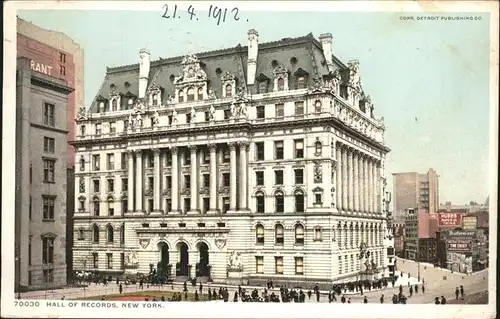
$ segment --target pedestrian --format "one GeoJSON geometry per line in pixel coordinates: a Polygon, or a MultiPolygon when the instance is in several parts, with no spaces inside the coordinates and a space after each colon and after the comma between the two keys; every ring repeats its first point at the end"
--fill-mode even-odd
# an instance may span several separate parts
{"type": "Polygon", "coordinates": [[[105,301],[103,300],[106,300],[105,296],[103,295],[101,299],[101,300],[105,301]]]}
{"type": "Polygon", "coordinates": [[[235,291],[233,299],[233,302],[238,302],[238,292],[235,291]]]}
{"type": "Polygon", "coordinates": [[[363,303],[367,304],[368,302],[367,298],[365,295],[363,302],[363,303]]]}
{"type": "Polygon", "coordinates": [[[439,305],[440,304],[439,297],[435,297],[434,301],[435,300],[434,304],[435,303],[437,305],[439,305]]]}
{"type": "Polygon", "coordinates": [[[63,295],[61,299],[61,300],[65,300],[65,296],[63,295]]]}
{"type": "Polygon", "coordinates": [[[418,294],[418,284],[415,284],[415,293],[418,294]]]}
{"type": "Polygon", "coordinates": [[[382,294],[380,298],[380,303],[383,304],[384,302],[384,294],[382,294]]]}
{"type": "Polygon", "coordinates": [[[165,301],[165,296],[162,296],[161,299],[161,301],[165,301]]]}
{"type": "Polygon", "coordinates": [[[422,286],[422,293],[425,293],[425,286],[422,286]]]}
{"type": "Polygon", "coordinates": [[[442,305],[446,304],[446,300],[444,296],[441,296],[441,303],[442,305]]]}
{"type": "Polygon", "coordinates": [[[410,286],[409,291],[410,297],[412,297],[413,293],[413,288],[414,287],[410,286]]]}
{"type": "Polygon", "coordinates": [[[187,292],[187,282],[185,281],[183,285],[184,291],[185,292],[187,292]]]}
{"type": "Polygon", "coordinates": [[[320,293],[319,289],[317,290],[316,291],[316,296],[317,302],[320,302],[320,293]]]}
{"type": "Polygon", "coordinates": [[[307,294],[310,301],[312,293],[310,289],[307,294]]]}
{"type": "Polygon", "coordinates": [[[123,287],[121,283],[119,285],[119,292],[121,295],[123,291],[123,287]]]}
{"type": "Polygon", "coordinates": [[[200,281],[199,290],[200,294],[202,294],[203,288],[203,286],[201,282],[200,281]]]}
{"type": "Polygon", "coordinates": [[[457,301],[459,298],[459,296],[460,292],[458,287],[457,286],[455,291],[456,299],[457,301]]]}
{"type": "Polygon", "coordinates": [[[460,292],[461,298],[463,301],[464,295],[464,289],[463,285],[460,285],[460,292]]]}
{"type": "Polygon", "coordinates": [[[333,302],[332,301],[332,293],[330,290],[328,296],[329,303],[333,302]]]}
{"type": "Polygon", "coordinates": [[[351,302],[351,298],[348,298],[348,299],[347,303],[350,304],[351,302]]]}
{"type": "Polygon", "coordinates": [[[344,294],[341,298],[341,303],[345,303],[346,302],[346,298],[344,294]]]}
{"type": "Polygon", "coordinates": [[[197,290],[196,289],[194,295],[195,301],[199,301],[199,295],[197,290]]]}
{"type": "Polygon", "coordinates": [[[186,291],[184,293],[184,299],[187,300],[188,298],[187,288],[186,291]]]}

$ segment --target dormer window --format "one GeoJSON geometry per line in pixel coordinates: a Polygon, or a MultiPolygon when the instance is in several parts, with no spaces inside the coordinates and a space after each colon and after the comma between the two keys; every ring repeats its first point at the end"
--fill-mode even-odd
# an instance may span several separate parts
{"type": "Polygon", "coordinates": [[[307,88],[307,81],[308,73],[301,68],[300,68],[293,74],[296,80],[296,89],[302,89],[307,88]]]}
{"type": "Polygon", "coordinates": [[[102,111],[105,111],[105,104],[102,100],[100,103],[99,101],[99,106],[97,111],[98,113],[102,111]]]}
{"type": "Polygon", "coordinates": [[[204,87],[199,87],[198,90],[198,100],[202,100],[204,99],[203,88],[204,87]]]}
{"type": "Polygon", "coordinates": [[[190,87],[187,92],[187,101],[194,101],[195,99],[195,91],[193,87],[190,87]]]}
{"type": "Polygon", "coordinates": [[[259,83],[259,88],[258,86],[259,92],[257,93],[267,93],[267,91],[268,85],[266,81],[263,81],[259,83]]]}
{"type": "Polygon", "coordinates": [[[112,111],[117,111],[118,103],[117,99],[113,99],[112,102],[112,111]]]}
{"type": "Polygon", "coordinates": [[[227,97],[231,97],[232,95],[232,86],[231,84],[227,84],[225,87],[225,96],[227,97]]]}
{"type": "Polygon", "coordinates": [[[152,104],[153,106],[157,106],[158,104],[158,94],[153,94],[152,99],[152,104]]]}
{"type": "Polygon", "coordinates": [[[322,111],[322,104],[320,100],[316,100],[314,105],[315,107],[315,113],[321,113],[322,111]]]}
{"type": "Polygon", "coordinates": [[[128,109],[132,109],[133,108],[133,104],[134,102],[133,98],[129,98],[128,101],[128,109]]]}
{"type": "Polygon", "coordinates": [[[179,90],[178,97],[178,99],[179,103],[183,103],[184,101],[184,92],[183,90],[179,90]]]}
{"type": "Polygon", "coordinates": [[[277,84],[278,91],[284,91],[285,83],[284,79],[283,78],[279,78],[277,84]]]}
{"type": "Polygon", "coordinates": [[[297,78],[297,89],[301,89],[306,88],[306,80],[304,76],[302,76],[297,78]]]}

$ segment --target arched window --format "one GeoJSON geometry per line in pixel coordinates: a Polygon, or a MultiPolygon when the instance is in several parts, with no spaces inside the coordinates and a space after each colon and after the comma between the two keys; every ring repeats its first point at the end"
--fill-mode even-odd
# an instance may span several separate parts
{"type": "Polygon", "coordinates": [[[125,226],[123,223],[120,228],[120,244],[123,245],[125,244],[125,226]]]}
{"type": "Polygon", "coordinates": [[[184,92],[183,90],[179,90],[178,94],[178,98],[179,102],[180,103],[184,102],[184,92]]]}
{"type": "Polygon", "coordinates": [[[279,245],[283,245],[284,241],[284,229],[283,225],[279,224],[278,223],[275,227],[275,244],[279,245]]]}
{"type": "Polygon", "coordinates": [[[306,87],[306,84],[305,77],[301,76],[303,77],[298,77],[297,80],[297,89],[302,89],[306,87]]]}
{"type": "Polygon", "coordinates": [[[231,97],[232,95],[232,86],[231,84],[227,84],[225,87],[225,96],[227,97],[231,97]]]}
{"type": "Polygon", "coordinates": [[[128,101],[128,109],[132,109],[133,108],[133,104],[134,102],[133,98],[129,98],[128,101]]]}
{"type": "Polygon", "coordinates": [[[107,202],[108,216],[114,216],[114,199],[111,197],[109,197],[107,202]]]}
{"type": "Polygon", "coordinates": [[[283,192],[279,191],[278,190],[275,194],[275,198],[276,212],[280,213],[284,212],[284,197],[283,192]]]}
{"type": "Polygon", "coordinates": [[[194,101],[195,97],[195,91],[193,87],[190,87],[187,92],[187,101],[194,101]]]}
{"type": "Polygon", "coordinates": [[[95,224],[94,223],[92,231],[93,235],[93,242],[95,243],[99,243],[99,227],[95,224]]]}
{"type": "Polygon", "coordinates": [[[112,102],[112,111],[116,111],[117,109],[117,99],[113,99],[112,102]]]}
{"type": "Polygon", "coordinates": [[[295,244],[298,245],[303,245],[304,243],[304,227],[300,224],[296,224],[295,227],[295,244]]]}
{"type": "Polygon", "coordinates": [[[265,198],[263,193],[261,192],[257,192],[256,195],[256,212],[259,213],[264,213],[265,211],[265,198]]]}
{"type": "Polygon", "coordinates": [[[315,156],[321,156],[322,154],[322,143],[320,141],[316,141],[315,144],[315,156]]]}
{"type": "Polygon", "coordinates": [[[264,244],[264,226],[262,224],[258,224],[256,227],[256,243],[259,244],[264,244]]]}
{"type": "Polygon", "coordinates": [[[100,202],[98,198],[94,198],[93,203],[94,212],[94,216],[99,216],[100,214],[100,202]]]}
{"type": "Polygon", "coordinates": [[[279,91],[284,91],[284,83],[285,83],[284,79],[280,77],[277,82],[278,90],[279,91]]]}
{"type": "Polygon", "coordinates": [[[258,85],[259,91],[259,93],[267,93],[268,85],[267,81],[262,81],[260,82],[259,83],[259,87],[258,85]]]}
{"type": "Polygon", "coordinates": [[[199,87],[198,90],[198,100],[202,100],[204,99],[203,88],[204,87],[199,87]]]}
{"type": "Polygon", "coordinates": [[[320,100],[316,100],[315,105],[315,113],[321,113],[322,111],[322,104],[320,100]]]}
{"type": "Polygon", "coordinates": [[[105,104],[102,100],[99,104],[98,114],[100,112],[106,111],[105,108],[105,104]]]}
{"type": "Polygon", "coordinates": [[[158,93],[157,95],[156,93],[152,95],[152,102],[153,106],[157,106],[158,104],[158,93]]]}
{"type": "Polygon", "coordinates": [[[300,190],[296,190],[294,194],[295,200],[295,212],[304,212],[304,193],[300,190]]]}
{"type": "Polygon", "coordinates": [[[314,230],[314,235],[313,240],[316,241],[322,241],[322,231],[321,227],[315,227],[314,230]]]}
{"type": "Polygon", "coordinates": [[[82,240],[86,239],[84,237],[84,231],[81,227],[78,231],[78,240],[82,240]]]}
{"type": "Polygon", "coordinates": [[[83,156],[81,156],[79,162],[80,167],[80,171],[84,171],[85,169],[85,160],[83,156]]]}
{"type": "Polygon", "coordinates": [[[108,243],[112,243],[114,240],[114,230],[112,225],[110,224],[108,224],[107,227],[107,241],[108,243]]]}

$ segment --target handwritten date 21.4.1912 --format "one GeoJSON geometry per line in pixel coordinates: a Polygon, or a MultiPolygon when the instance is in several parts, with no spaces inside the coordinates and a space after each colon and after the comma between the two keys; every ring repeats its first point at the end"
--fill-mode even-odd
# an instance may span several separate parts
{"type": "MultiPolygon", "coordinates": [[[[215,21],[217,25],[233,20],[234,21],[241,21],[240,10],[236,7],[229,10],[228,8],[221,8],[210,4],[207,17],[215,21]]],[[[177,4],[169,7],[169,4],[164,4],[162,8],[163,8],[163,13],[162,18],[167,19],[181,19],[182,13],[178,9],[177,4]]],[[[194,6],[190,5],[187,10],[187,15],[184,16],[190,20],[199,21],[200,17],[204,16],[203,12],[200,16],[195,10],[194,6]]],[[[248,22],[248,19],[245,20],[248,22]]]]}

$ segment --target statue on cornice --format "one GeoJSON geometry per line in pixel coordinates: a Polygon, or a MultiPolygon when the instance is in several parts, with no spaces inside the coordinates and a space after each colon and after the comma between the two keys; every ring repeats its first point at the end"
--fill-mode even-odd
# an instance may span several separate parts
{"type": "Polygon", "coordinates": [[[135,124],[133,116],[133,115],[132,111],[129,115],[128,122],[128,126],[129,128],[133,128],[135,124]]]}
{"type": "Polygon", "coordinates": [[[159,115],[158,111],[155,110],[153,116],[153,124],[159,124],[159,115]]]}
{"type": "Polygon", "coordinates": [[[85,107],[85,106],[81,105],[83,106],[80,106],[78,114],[78,118],[81,119],[85,119],[87,116],[87,111],[85,107]]]}
{"type": "Polygon", "coordinates": [[[230,109],[231,115],[233,118],[236,117],[237,114],[235,113],[237,112],[236,107],[234,103],[233,102],[230,106],[230,109]]]}
{"type": "Polygon", "coordinates": [[[199,61],[199,60],[195,54],[191,53],[187,55],[183,58],[181,64],[189,64],[198,63],[199,61]]]}
{"type": "Polygon", "coordinates": [[[241,87],[238,87],[236,95],[236,99],[239,100],[244,100],[246,95],[246,94],[245,90],[243,86],[239,86],[241,87]]]}
{"type": "Polygon", "coordinates": [[[213,100],[217,99],[216,95],[213,89],[211,88],[209,88],[208,93],[208,98],[209,100],[213,100]]]}
{"type": "Polygon", "coordinates": [[[195,122],[194,121],[196,117],[196,112],[194,107],[191,107],[190,113],[191,115],[191,121],[195,122]]]}
{"type": "Polygon", "coordinates": [[[212,103],[210,106],[209,112],[210,120],[214,120],[215,118],[215,111],[216,111],[214,106],[212,103]]]}
{"type": "Polygon", "coordinates": [[[359,64],[359,61],[355,60],[348,62],[348,67],[350,72],[349,74],[349,78],[348,82],[349,86],[356,90],[359,90],[360,86],[359,64]]]}
{"type": "Polygon", "coordinates": [[[135,123],[137,128],[138,127],[142,127],[143,123],[141,113],[137,113],[136,116],[135,123]]]}
{"type": "Polygon", "coordinates": [[[240,108],[239,107],[240,118],[247,118],[247,107],[245,103],[243,103],[245,102],[241,103],[240,108]]]}
{"type": "Polygon", "coordinates": [[[167,98],[167,105],[171,105],[175,103],[175,101],[172,95],[170,93],[167,98]]]}
{"type": "Polygon", "coordinates": [[[328,87],[335,93],[339,92],[338,91],[339,86],[340,82],[340,74],[338,70],[335,70],[333,76],[333,77],[328,83],[328,87]]]}
{"type": "Polygon", "coordinates": [[[173,125],[177,125],[178,120],[177,116],[178,117],[177,112],[174,107],[172,114],[172,123],[173,125]]]}

